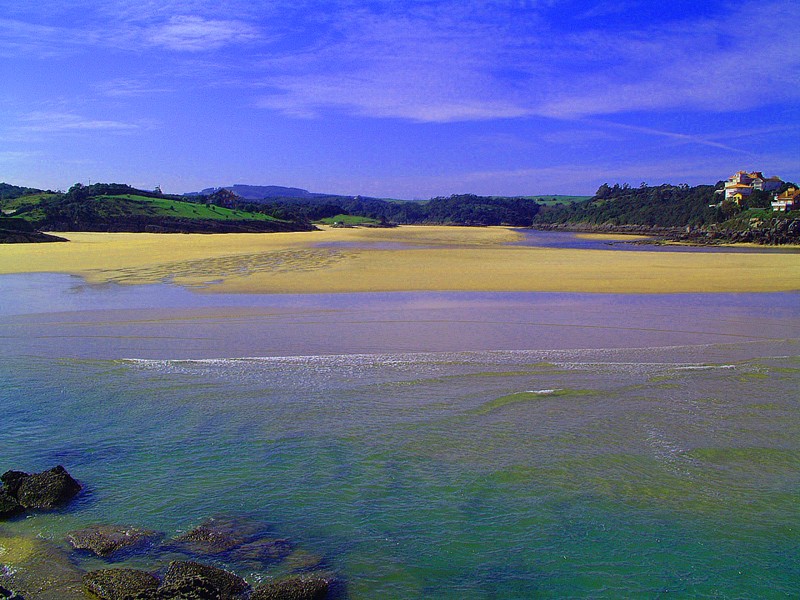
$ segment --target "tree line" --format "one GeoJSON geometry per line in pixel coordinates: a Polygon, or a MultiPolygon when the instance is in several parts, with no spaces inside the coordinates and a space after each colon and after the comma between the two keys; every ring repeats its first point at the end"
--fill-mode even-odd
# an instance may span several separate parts
{"type": "Polygon", "coordinates": [[[279,219],[316,221],[342,214],[367,217],[385,224],[448,224],[481,226],[504,225],[523,227],[531,226],[540,208],[535,201],[522,198],[477,196],[470,193],[444,197],[437,197],[427,201],[395,201],[360,197],[324,196],[312,198],[275,198],[256,203],[245,201],[237,202],[237,209],[265,212],[279,219]]]}

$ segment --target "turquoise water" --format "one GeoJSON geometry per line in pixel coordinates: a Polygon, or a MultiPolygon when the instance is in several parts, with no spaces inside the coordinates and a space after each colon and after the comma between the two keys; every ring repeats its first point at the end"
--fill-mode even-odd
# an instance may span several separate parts
{"type": "MultiPolygon", "coordinates": [[[[68,304],[77,282],[56,277],[48,280],[65,313],[31,300],[29,314],[2,303],[0,467],[35,471],[63,463],[87,488],[70,510],[14,521],[4,528],[61,542],[65,532],[91,522],[119,522],[157,529],[170,537],[215,514],[247,515],[316,555],[345,582],[349,598],[716,597],[796,597],[800,592],[800,385],[800,318],[795,316],[799,294],[638,297],[559,295],[359,295],[292,299],[284,297],[202,297],[165,287],[85,289],[92,302],[68,304]],[[151,314],[156,337],[142,317],[151,314]]],[[[254,580],[272,574],[225,564],[254,580]]],[[[30,279],[4,280],[19,295],[30,279]]]]}

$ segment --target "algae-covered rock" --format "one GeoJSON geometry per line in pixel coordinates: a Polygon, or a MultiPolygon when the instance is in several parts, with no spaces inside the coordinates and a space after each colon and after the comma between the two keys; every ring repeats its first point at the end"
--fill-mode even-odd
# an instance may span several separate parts
{"type": "Polygon", "coordinates": [[[289,540],[281,538],[263,538],[243,545],[233,551],[231,557],[236,561],[253,565],[261,565],[278,562],[283,560],[293,552],[293,545],[289,540]]]}
{"type": "Polygon", "coordinates": [[[7,493],[5,489],[0,488],[0,519],[6,519],[21,513],[24,512],[24,508],[19,504],[15,497],[7,493]]]}
{"type": "Polygon", "coordinates": [[[0,478],[4,486],[7,493],[12,496],[16,497],[21,482],[26,478],[30,476],[29,474],[21,471],[9,470],[4,473],[0,478]]]}
{"type": "Polygon", "coordinates": [[[105,525],[96,524],[69,533],[66,538],[75,549],[84,550],[102,557],[108,557],[119,551],[140,547],[156,539],[158,532],[125,526],[105,525]]]}
{"type": "Polygon", "coordinates": [[[297,572],[306,571],[317,569],[322,565],[324,561],[323,557],[298,548],[285,559],[285,565],[289,570],[297,572]]]}
{"type": "Polygon", "coordinates": [[[67,553],[48,541],[36,538],[0,534],[0,585],[30,600],[85,600],[82,582],[82,572],[71,562],[67,553]]]}
{"type": "Polygon", "coordinates": [[[223,517],[218,517],[205,520],[197,527],[175,538],[172,545],[198,555],[212,555],[227,552],[246,543],[261,530],[262,525],[253,521],[223,517]]]}
{"type": "Polygon", "coordinates": [[[12,473],[10,484],[3,480],[7,488],[11,489],[16,488],[16,497],[20,505],[27,509],[52,509],[64,504],[74,497],[81,489],[80,484],[70,476],[64,467],[60,465],[46,471],[30,475],[18,472],[8,472],[3,477],[12,473]]]}
{"type": "Polygon", "coordinates": [[[145,571],[133,569],[119,568],[121,569],[104,569],[88,572],[83,578],[83,583],[87,591],[92,594],[100,600],[128,600],[138,594],[145,595],[158,589],[160,582],[155,576],[145,571]]]}
{"type": "Polygon", "coordinates": [[[259,585],[251,595],[250,600],[321,600],[326,597],[331,585],[331,581],[327,576],[297,575],[278,579],[259,585]]]}
{"type": "Polygon", "coordinates": [[[178,587],[193,581],[201,581],[210,584],[219,595],[222,600],[236,598],[249,587],[246,581],[234,573],[212,566],[190,561],[172,561],[164,578],[164,586],[178,587]]]}
{"type": "Polygon", "coordinates": [[[155,594],[140,594],[130,600],[223,600],[223,597],[210,581],[203,577],[199,576],[191,576],[176,582],[165,584],[156,591],[155,594]]]}

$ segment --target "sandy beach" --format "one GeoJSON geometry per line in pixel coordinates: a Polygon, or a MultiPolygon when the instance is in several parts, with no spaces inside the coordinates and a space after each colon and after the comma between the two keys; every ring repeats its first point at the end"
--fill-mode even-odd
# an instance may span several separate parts
{"type": "Polygon", "coordinates": [[[93,283],[145,284],[166,281],[211,292],[240,293],[313,293],[391,291],[534,291],[635,293],[742,292],[774,292],[800,289],[800,261],[795,254],[766,253],[622,252],[516,246],[506,245],[519,239],[521,234],[506,228],[404,227],[392,229],[328,229],[316,232],[262,234],[184,235],[100,233],[65,233],[71,243],[7,245],[0,250],[0,274],[46,272],[76,274],[93,283]]]}

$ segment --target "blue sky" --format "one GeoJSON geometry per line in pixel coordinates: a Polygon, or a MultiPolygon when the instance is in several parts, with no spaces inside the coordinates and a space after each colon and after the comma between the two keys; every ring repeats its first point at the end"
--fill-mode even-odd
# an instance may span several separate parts
{"type": "Polygon", "coordinates": [[[295,186],[321,192],[419,199],[455,193],[502,194],[592,194],[601,183],[713,183],[743,168],[800,182],[800,48],[796,35],[800,6],[796,1],[714,1],[464,0],[368,1],[118,0],[25,2],[0,0],[0,181],[63,190],[75,182],[120,182],[177,193],[236,183],[295,186]]]}

